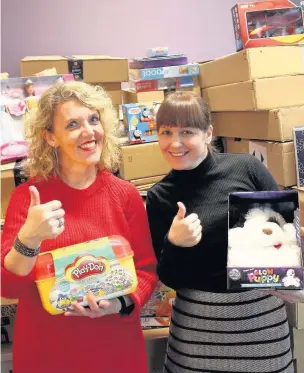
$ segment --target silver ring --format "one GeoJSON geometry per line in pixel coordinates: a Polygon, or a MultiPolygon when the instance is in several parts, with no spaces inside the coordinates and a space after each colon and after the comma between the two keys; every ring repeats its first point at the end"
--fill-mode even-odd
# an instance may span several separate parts
{"type": "Polygon", "coordinates": [[[62,218],[57,219],[58,221],[58,228],[62,227],[63,226],[63,222],[62,218]]]}

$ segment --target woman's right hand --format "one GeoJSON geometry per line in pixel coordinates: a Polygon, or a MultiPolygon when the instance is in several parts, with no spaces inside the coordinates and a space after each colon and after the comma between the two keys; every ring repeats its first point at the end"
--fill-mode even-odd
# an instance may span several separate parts
{"type": "Polygon", "coordinates": [[[31,198],[27,218],[24,224],[18,234],[19,240],[26,246],[34,249],[38,248],[43,240],[55,238],[61,234],[64,230],[64,217],[65,211],[61,208],[62,206],[61,201],[53,200],[44,204],[40,204],[40,196],[36,186],[30,186],[29,190],[31,198]]]}
{"type": "Polygon", "coordinates": [[[196,245],[200,241],[202,237],[202,226],[197,214],[193,213],[186,217],[186,208],[182,202],[178,202],[178,210],[177,214],[174,218],[168,234],[168,239],[173,245],[183,247],[192,247],[196,245]]]}

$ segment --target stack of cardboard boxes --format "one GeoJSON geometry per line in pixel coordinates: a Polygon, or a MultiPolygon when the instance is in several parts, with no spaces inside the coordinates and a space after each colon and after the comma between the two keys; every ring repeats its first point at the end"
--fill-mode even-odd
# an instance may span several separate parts
{"type": "MultiPolygon", "coordinates": [[[[304,127],[304,46],[279,46],[277,47],[251,48],[215,60],[200,64],[200,84],[202,88],[202,96],[209,104],[211,108],[215,136],[221,136],[224,140],[226,152],[239,153],[250,153],[260,159],[269,170],[282,188],[292,187],[297,185],[293,127],[304,127]]],[[[301,348],[304,340],[304,304],[287,304],[288,318],[293,331],[292,335],[294,340],[294,355],[298,372],[304,372],[304,362],[301,348]]],[[[304,226],[304,187],[299,193],[301,220],[301,225],[304,226]]]]}
{"type": "Polygon", "coordinates": [[[300,46],[280,46],[248,49],[200,65],[200,81],[203,97],[209,104],[211,108],[215,136],[221,136],[225,138],[226,152],[239,153],[251,153],[261,160],[273,175],[280,186],[287,187],[296,185],[296,171],[293,138],[293,127],[303,126],[304,122],[304,48],[300,46]]]}
{"type": "Polygon", "coordinates": [[[108,93],[112,100],[112,101],[118,112],[119,106],[122,102],[122,91],[121,82],[128,82],[128,62],[127,58],[122,58],[99,55],[74,55],[70,57],[56,56],[29,56],[22,59],[20,63],[20,75],[21,77],[34,75],[43,70],[55,68],[58,74],[64,74],[73,73],[75,80],[81,80],[87,83],[97,85],[101,85],[108,93]]]}

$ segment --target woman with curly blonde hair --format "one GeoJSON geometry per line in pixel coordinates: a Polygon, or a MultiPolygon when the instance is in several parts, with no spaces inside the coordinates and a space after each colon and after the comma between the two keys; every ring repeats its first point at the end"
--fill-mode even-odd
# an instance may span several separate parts
{"type": "Polygon", "coordinates": [[[39,110],[36,115],[31,117],[27,123],[27,136],[31,142],[29,161],[28,167],[31,176],[47,179],[52,174],[58,174],[58,157],[56,148],[49,144],[44,134],[46,130],[51,132],[54,107],[59,104],[71,100],[76,99],[85,106],[96,109],[102,118],[103,128],[105,134],[104,138],[103,149],[100,160],[100,164],[96,165],[101,170],[103,166],[110,171],[114,171],[118,168],[120,155],[117,134],[119,126],[117,115],[110,99],[107,94],[101,87],[97,86],[93,87],[81,82],[72,82],[64,84],[59,83],[49,89],[41,98],[39,104],[39,110]]]}
{"type": "Polygon", "coordinates": [[[8,207],[2,238],[2,296],[19,299],[13,349],[13,373],[84,373],[124,373],[147,372],[146,354],[139,316],[139,309],[148,300],[156,284],[155,261],[144,205],[138,192],[133,185],[114,176],[111,171],[117,169],[119,161],[118,139],[115,135],[118,127],[118,120],[110,99],[102,87],[93,87],[82,82],[59,82],[42,95],[37,110],[29,122],[27,132],[30,142],[29,159],[27,163],[28,181],[15,189],[8,207]],[[49,315],[42,306],[34,280],[33,270],[38,253],[116,234],[123,236],[130,242],[133,251],[138,283],[136,291],[128,296],[97,302],[93,294],[89,292],[87,308],[73,302],[73,310],[57,316],[49,315]],[[77,358],[77,350],[82,352],[77,358]]]}

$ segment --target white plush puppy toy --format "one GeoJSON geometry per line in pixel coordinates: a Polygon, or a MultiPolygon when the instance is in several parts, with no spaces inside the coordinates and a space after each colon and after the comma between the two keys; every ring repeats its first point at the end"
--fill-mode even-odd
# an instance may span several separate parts
{"type": "Polygon", "coordinates": [[[228,235],[228,267],[245,267],[249,268],[254,267],[294,267],[301,266],[301,250],[297,243],[296,236],[296,230],[293,224],[286,222],[283,216],[269,208],[254,208],[249,210],[245,217],[244,227],[239,227],[230,229],[228,235]]]}

